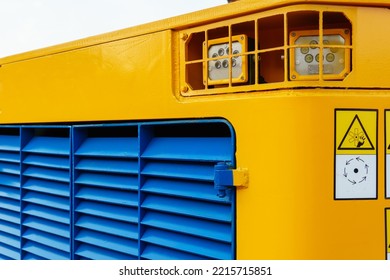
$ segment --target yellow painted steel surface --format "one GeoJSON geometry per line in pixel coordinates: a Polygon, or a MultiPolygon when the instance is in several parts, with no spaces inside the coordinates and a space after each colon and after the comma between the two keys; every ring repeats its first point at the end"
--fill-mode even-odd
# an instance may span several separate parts
{"type": "Polygon", "coordinates": [[[249,176],[247,188],[237,190],[237,259],[382,259],[386,256],[384,208],[390,208],[390,199],[385,199],[385,109],[390,109],[390,58],[389,51],[390,1],[240,1],[225,6],[67,44],[6,58],[0,60],[0,124],[43,123],[206,118],[223,118],[229,121],[235,129],[237,141],[236,166],[247,170],[238,180],[247,182],[245,176],[249,176]],[[273,15],[275,9],[282,14],[295,10],[343,10],[352,22],[353,64],[352,75],[336,88],[327,86],[326,81],[301,81],[298,88],[288,80],[272,87],[247,92],[185,97],[180,94],[180,34],[187,30],[201,30],[204,24],[215,24],[220,21],[241,16],[250,18],[252,13],[273,15]],[[335,109],[378,109],[377,136],[377,199],[361,200],[334,200],[335,154],[335,109]]]}

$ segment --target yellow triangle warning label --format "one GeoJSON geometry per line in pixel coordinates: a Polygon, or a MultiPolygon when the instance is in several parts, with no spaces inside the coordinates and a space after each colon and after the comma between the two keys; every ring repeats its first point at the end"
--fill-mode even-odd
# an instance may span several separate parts
{"type": "Polygon", "coordinates": [[[358,115],[356,114],[348,128],[339,145],[337,150],[375,150],[375,149],[358,115]]]}

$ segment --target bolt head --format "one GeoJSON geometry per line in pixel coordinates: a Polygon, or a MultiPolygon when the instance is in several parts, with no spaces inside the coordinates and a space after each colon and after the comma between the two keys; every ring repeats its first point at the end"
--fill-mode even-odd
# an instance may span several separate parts
{"type": "Polygon", "coordinates": [[[189,89],[188,86],[182,86],[181,89],[182,94],[183,93],[187,93],[189,89]]]}

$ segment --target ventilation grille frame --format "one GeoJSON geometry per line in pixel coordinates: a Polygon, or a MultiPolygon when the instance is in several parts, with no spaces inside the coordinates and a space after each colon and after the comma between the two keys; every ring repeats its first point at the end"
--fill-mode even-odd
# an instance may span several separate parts
{"type": "Polygon", "coordinates": [[[65,125],[0,125],[0,177],[4,178],[0,184],[0,259],[56,260],[75,259],[109,260],[184,259],[236,259],[235,191],[233,187],[225,198],[218,197],[214,185],[215,165],[222,162],[234,168],[235,164],[235,135],[232,126],[226,120],[214,119],[210,120],[187,120],[123,123],[65,125]]]}

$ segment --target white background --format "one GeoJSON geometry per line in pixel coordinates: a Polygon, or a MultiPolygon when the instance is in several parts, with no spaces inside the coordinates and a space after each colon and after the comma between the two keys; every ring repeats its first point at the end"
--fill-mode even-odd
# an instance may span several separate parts
{"type": "Polygon", "coordinates": [[[227,0],[0,0],[0,57],[8,56],[14,54],[78,39],[107,32],[125,28],[169,17],[220,5],[227,4],[227,0]]]}
{"type": "Polygon", "coordinates": [[[21,279],[36,280],[70,279],[117,280],[137,279],[154,280],[181,280],[204,280],[222,279],[241,280],[260,280],[337,280],[342,279],[365,280],[369,279],[382,280],[389,280],[390,268],[389,262],[385,261],[4,261],[0,263],[1,279],[8,279],[17,280],[21,279]],[[170,269],[176,266],[179,270],[188,269],[203,269],[203,275],[193,276],[186,276],[182,275],[174,276],[140,276],[133,275],[119,276],[119,270],[125,267],[130,268],[157,269],[159,268],[170,269]],[[270,267],[272,275],[213,275],[214,268],[221,268],[234,272],[229,268],[234,267],[237,272],[239,267],[246,267],[248,272],[250,267],[270,267]]]}

